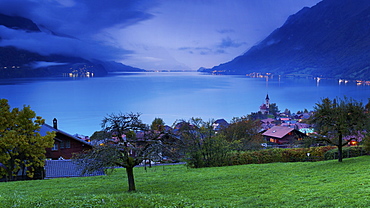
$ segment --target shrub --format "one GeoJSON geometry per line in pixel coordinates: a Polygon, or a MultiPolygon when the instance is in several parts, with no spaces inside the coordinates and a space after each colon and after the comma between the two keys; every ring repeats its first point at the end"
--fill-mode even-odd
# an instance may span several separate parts
{"type": "MultiPolygon", "coordinates": [[[[364,149],[365,148],[359,147],[343,147],[342,152],[342,154],[343,158],[358,157],[358,156],[367,155],[369,152],[364,149]]],[[[324,156],[325,160],[330,160],[339,158],[338,157],[338,152],[337,148],[333,149],[332,149],[326,152],[324,156]]]]}
{"type": "Polygon", "coordinates": [[[328,151],[337,148],[332,146],[327,146],[323,147],[298,148],[286,149],[281,149],[277,148],[261,150],[257,151],[237,152],[232,152],[230,156],[230,165],[254,164],[268,163],[279,162],[292,162],[315,161],[320,161],[325,159],[324,154],[328,151]],[[310,153],[310,156],[307,156],[307,153],[310,153]]]}
{"type": "MultiPolygon", "coordinates": [[[[203,163],[201,165],[198,163],[199,166],[195,166],[194,161],[187,161],[191,163],[190,167],[210,167],[230,165],[258,164],[280,162],[295,162],[316,161],[320,161],[333,159],[337,159],[337,147],[333,146],[324,146],[322,147],[298,148],[285,149],[281,148],[266,149],[255,151],[248,151],[244,152],[238,151],[229,152],[229,154],[223,154],[222,157],[214,157],[212,160],[203,158],[203,154],[199,154],[197,162],[203,163]],[[310,153],[308,157],[308,153],[310,153]]],[[[368,153],[361,147],[344,147],[343,150],[343,158],[362,156],[368,153]]]]}
{"type": "Polygon", "coordinates": [[[196,148],[192,148],[192,150],[187,153],[187,157],[186,161],[188,166],[193,168],[212,167],[225,166],[230,165],[230,149],[229,145],[226,141],[222,135],[220,136],[208,137],[203,140],[201,145],[196,148]]]}

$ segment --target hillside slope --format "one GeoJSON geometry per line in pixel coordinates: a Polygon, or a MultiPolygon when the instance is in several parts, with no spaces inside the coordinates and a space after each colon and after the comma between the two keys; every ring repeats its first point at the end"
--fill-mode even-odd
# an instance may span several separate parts
{"type": "Polygon", "coordinates": [[[231,61],[202,71],[210,72],[215,71],[226,74],[245,74],[255,72],[279,74],[283,75],[290,74],[299,74],[328,77],[358,79],[369,79],[370,73],[370,1],[366,0],[325,0],[310,8],[304,8],[297,13],[289,17],[282,27],[278,28],[262,41],[253,47],[244,54],[235,58],[231,61]]]}

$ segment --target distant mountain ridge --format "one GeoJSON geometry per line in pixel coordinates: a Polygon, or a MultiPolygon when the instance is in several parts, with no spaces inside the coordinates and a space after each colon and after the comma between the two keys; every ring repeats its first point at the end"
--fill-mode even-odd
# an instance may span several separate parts
{"type": "Polygon", "coordinates": [[[250,49],[244,54],[235,58],[229,62],[221,64],[210,69],[203,69],[198,71],[226,74],[246,74],[254,72],[279,74],[281,75],[294,74],[337,78],[360,79],[370,79],[370,0],[323,0],[316,5],[310,8],[306,7],[288,18],[284,25],[274,31],[265,39],[250,49]]]}
{"type": "MultiPolygon", "coordinates": [[[[5,47],[0,47],[0,78],[38,77],[59,76],[104,76],[108,74],[108,72],[115,71],[145,71],[145,70],[110,61],[110,62],[98,60],[87,60],[83,58],[57,54],[51,55],[41,55],[37,53],[11,46],[7,46],[5,47]]],[[[40,33],[46,30],[52,35],[68,38],[74,38],[66,35],[57,34],[45,28],[39,28],[32,20],[17,16],[11,16],[0,14],[0,25],[15,30],[21,30],[32,33],[40,33]]],[[[0,43],[2,39],[0,35],[0,43]]]]}

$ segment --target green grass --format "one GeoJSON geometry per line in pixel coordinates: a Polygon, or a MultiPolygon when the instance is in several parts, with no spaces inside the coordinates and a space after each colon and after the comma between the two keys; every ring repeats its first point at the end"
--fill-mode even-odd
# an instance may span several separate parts
{"type": "Polygon", "coordinates": [[[267,164],[258,164],[213,168],[189,169],[184,166],[158,166],[150,168],[146,171],[142,168],[135,168],[137,192],[127,192],[127,180],[124,169],[119,169],[111,175],[103,176],[76,178],[65,178],[45,180],[0,183],[0,207],[115,207],[298,207],[370,207],[370,174],[369,170],[370,156],[362,156],[363,157],[345,159],[341,164],[335,160],[318,162],[277,163],[267,164]]]}

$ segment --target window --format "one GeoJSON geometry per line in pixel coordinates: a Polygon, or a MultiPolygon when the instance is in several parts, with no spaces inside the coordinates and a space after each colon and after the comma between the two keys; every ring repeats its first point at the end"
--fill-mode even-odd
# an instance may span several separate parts
{"type": "Polygon", "coordinates": [[[71,145],[69,140],[67,141],[65,141],[65,148],[71,148],[71,145]]]}
{"type": "Polygon", "coordinates": [[[68,140],[66,141],[61,141],[60,145],[60,149],[71,148],[70,143],[70,141],[68,140]]]}
{"type": "Polygon", "coordinates": [[[58,144],[54,143],[54,144],[51,150],[54,151],[58,150],[58,144]]]}

